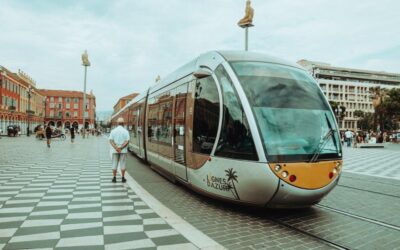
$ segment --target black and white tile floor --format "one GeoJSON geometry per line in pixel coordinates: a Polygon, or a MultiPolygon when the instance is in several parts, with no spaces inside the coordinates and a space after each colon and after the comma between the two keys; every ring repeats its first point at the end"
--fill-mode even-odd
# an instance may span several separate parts
{"type": "Polygon", "coordinates": [[[394,144],[386,143],[384,149],[377,149],[369,148],[371,149],[351,148],[343,147],[344,163],[344,171],[347,172],[362,174],[370,176],[374,176],[395,179],[400,180],[400,144],[394,144]]]}
{"type": "Polygon", "coordinates": [[[67,141],[53,141],[52,148],[47,149],[44,142],[36,141],[32,138],[3,138],[0,142],[0,249],[30,249],[34,248],[65,249],[69,248],[82,249],[198,249],[156,213],[126,184],[120,182],[120,176],[116,184],[111,183],[111,170],[107,144],[103,138],[90,138],[86,140],[78,140],[73,144],[67,141]]]}

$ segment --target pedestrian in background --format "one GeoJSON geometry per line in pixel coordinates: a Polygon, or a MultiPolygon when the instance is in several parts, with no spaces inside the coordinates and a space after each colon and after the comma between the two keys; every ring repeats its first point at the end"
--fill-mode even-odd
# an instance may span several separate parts
{"type": "Polygon", "coordinates": [[[72,143],[74,143],[75,135],[75,129],[72,125],[70,128],[71,142],[72,143]]]}
{"type": "Polygon", "coordinates": [[[112,130],[109,137],[109,141],[111,145],[110,152],[112,156],[112,163],[113,175],[112,182],[116,183],[116,176],[118,165],[121,170],[122,182],[126,182],[125,175],[126,167],[127,147],[130,139],[129,132],[124,127],[124,120],[121,116],[117,121],[118,126],[112,130]]]}
{"type": "Polygon", "coordinates": [[[47,147],[50,148],[52,133],[53,133],[50,123],[49,123],[46,128],[45,131],[47,142],[47,147]]]}
{"type": "Polygon", "coordinates": [[[347,129],[345,133],[345,137],[347,145],[347,147],[351,147],[353,135],[353,133],[347,129]]]}

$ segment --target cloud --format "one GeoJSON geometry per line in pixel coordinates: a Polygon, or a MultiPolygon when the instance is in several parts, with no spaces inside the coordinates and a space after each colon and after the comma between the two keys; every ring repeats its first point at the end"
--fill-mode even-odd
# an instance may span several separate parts
{"type": "MultiPolygon", "coordinates": [[[[151,85],[158,74],[165,76],[203,52],[218,49],[243,49],[243,30],[235,25],[244,13],[244,1],[218,0],[189,1],[185,0],[158,0],[136,1],[127,0],[111,1],[84,1],[68,0],[64,1],[38,0],[27,1],[21,0],[1,0],[0,21],[2,25],[0,40],[0,64],[15,71],[20,68],[30,74],[38,83],[39,87],[61,89],[83,89],[83,76],[80,55],[87,48],[92,65],[88,72],[88,90],[93,89],[96,96],[99,110],[110,110],[118,98],[135,91],[141,92],[151,85]]],[[[354,0],[304,0],[300,1],[284,0],[252,0],[255,11],[255,27],[250,30],[250,49],[296,61],[302,58],[327,62],[334,65],[392,71],[399,71],[398,48],[400,33],[396,32],[400,17],[397,13],[400,3],[394,0],[384,0],[380,1],[368,0],[361,2],[354,0]]]]}

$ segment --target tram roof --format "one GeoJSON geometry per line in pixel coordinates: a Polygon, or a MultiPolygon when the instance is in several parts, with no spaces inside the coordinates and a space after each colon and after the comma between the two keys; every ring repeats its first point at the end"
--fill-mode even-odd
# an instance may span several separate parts
{"type": "Polygon", "coordinates": [[[191,61],[178,68],[178,69],[168,75],[163,79],[161,81],[150,87],[150,94],[158,90],[163,88],[171,83],[184,77],[194,72],[197,68],[197,62],[204,58],[210,57],[213,55],[218,54],[223,57],[226,61],[230,62],[237,61],[251,61],[273,63],[278,64],[285,65],[298,68],[304,70],[301,66],[295,63],[272,56],[263,53],[243,51],[215,51],[210,51],[202,54],[197,57],[191,61]]]}
{"type": "Polygon", "coordinates": [[[257,52],[239,51],[215,51],[225,58],[225,60],[229,62],[236,61],[249,61],[264,62],[278,64],[285,65],[305,70],[301,66],[296,63],[291,62],[277,57],[271,56],[267,54],[257,52]]]}
{"type": "MultiPolygon", "coordinates": [[[[271,63],[289,66],[305,70],[304,68],[299,65],[295,63],[272,56],[262,53],[257,52],[226,50],[218,50],[216,51],[210,51],[202,54],[197,57],[196,58],[180,67],[168,75],[163,79],[159,82],[150,87],[150,93],[155,92],[167,86],[173,82],[182,78],[194,72],[197,68],[197,62],[203,58],[206,58],[216,54],[218,54],[222,57],[228,62],[241,61],[245,61],[262,62],[271,63]]],[[[131,104],[136,102],[144,97],[147,93],[142,93],[130,101],[127,105],[114,115],[113,114],[112,118],[116,117],[126,110],[131,104]]]]}

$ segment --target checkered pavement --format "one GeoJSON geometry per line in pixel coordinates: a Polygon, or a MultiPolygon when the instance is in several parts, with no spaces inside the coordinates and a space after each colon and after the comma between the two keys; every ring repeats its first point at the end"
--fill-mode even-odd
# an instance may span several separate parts
{"type": "Polygon", "coordinates": [[[107,145],[104,139],[92,137],[86,140],[79,139],[73,144],[67,141],[54,141],[51,148],[47,149],[44,142],[30,138],[0,139],[0,249],[52,248],[61,249],[81,249],[85,248],[98,249],[197,249],[188,240],[174,229],[162,218],[157,214],[127,185],[120,182],[120,176],[116,184],[111,183],[111,171],[107,145]]]}
{"type": "Polygon", "coordinates": [[[400,145],[393,144],[387,143],[383,149],[363,148],[349,148],[345,147],[343,148],[344,152],[344,171],[349,172],[362,174],[387,178],[400,179],[400,145]]]}

